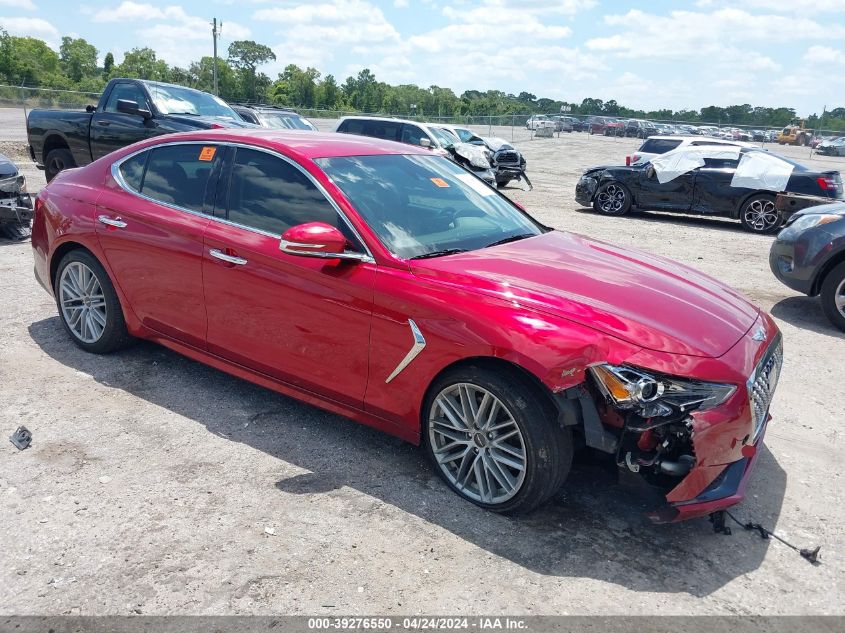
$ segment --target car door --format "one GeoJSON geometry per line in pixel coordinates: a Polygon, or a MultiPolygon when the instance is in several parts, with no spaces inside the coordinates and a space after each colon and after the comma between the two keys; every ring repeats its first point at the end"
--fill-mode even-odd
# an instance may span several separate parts
{"type": "Polygon", "coordinates": [[[178,143],[156,147],[128,157],[115,167],[115,179],[110,179],[97,202],[95,226],[99,242],[115,281],[122,291],[135,315],[150,329],[198,348],[205,347],[206,320],[202,279],[203,236],[212,210],[222,151],[213,144],[178,143]]]}
{"type": "Polygon", "coordinates": [[[287,158],[267,151],[240,146],[236,149],[228,177],[229,187],[206,233],[202,268],[208,321],[207,348],[216,355],[298,387],[348,405],[362,407],[367,378],[370,325],[376,267],[371,257],[359,262],[320,259],[280,252],[280,236],[291,226],[314,221],[326,222],[341,229],[349,238],[351,250],[367,251],[337,208],[304,170],[287,158]]]}
{"type": "Polygon", "coordinates": [[[690,209],[692,204],[694,183],[694,174],[690,172],[685,173],[667,182],[661,183],[651,169],[640,169],[637,180],[637,188],[632,192],[637,205],[646,209],[685,211],[690,209]]]}
{"type": "Polygon", "coordinates": [[[739,162],[739,159],[713,158],[704,158],[705,164],[694,171],[695,177],[692,210],[698,213],[720,215],[730,215],[737,209],[739,202],[753,191],[747,188],[730,186],[739,162]]]}
{"type": "Polygon", "coordinates": [[[153,120],[146,120],[140,115],[120,113],[117,109],[117,100],[127,100],[136,102],[140,108],[151,112],[150,105],[142,88],[134,82],[117,82],[113,87],[103,108],[92,115],[90,130],[90,142],[92,156],[95,160],[127,145],[162,133],[153,120]]]}

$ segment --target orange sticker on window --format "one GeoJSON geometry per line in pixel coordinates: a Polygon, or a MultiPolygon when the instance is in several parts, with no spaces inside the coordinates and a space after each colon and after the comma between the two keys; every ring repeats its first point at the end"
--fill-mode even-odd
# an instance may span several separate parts
{"type": "Polygon", "coordinates": [[[431,178],[431,180],[437,187],[444,188],[449,188],[449,184],[444,180],[440,178],[431,178]]]}
{"type": "Polygon", "coordinates": [[[214,157],[216,151],[216,147],[203,147],[200,153],[199,158],[200,161],[212,161],[214,157]]]}

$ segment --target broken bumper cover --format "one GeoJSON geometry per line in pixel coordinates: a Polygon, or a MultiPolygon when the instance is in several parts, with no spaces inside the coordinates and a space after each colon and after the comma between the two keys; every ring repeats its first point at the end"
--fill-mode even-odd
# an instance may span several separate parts
{"type": "Polygon", "coordinates": [[[767,419],[754,445],[744,447],[743,458],[726,466],[707,488],[692,500],[668,504],[647,515],[654,523],[667,523],[683,521],[694,518],[703,517],[715,512],[726,509],[738,504],[744,499],[746,486],[756,463],[762,444],[768,422],[771,418],[767,414],[767,419]]]}
{"type": "Polygon", "coordinates": [[[29,194],[20,194],[9,197],[0,197],[0,222],[15,222],[23,224],[27,224],[32,220],[34,215],[32,199],[29,194]]]}
{"type": "Polygon", "coordinates": [[[592,201],[597,188],[597,179],[590,176],[582,176],[576,186],[575,195],[575,199],[577,203],[588,207],[592,205],[592,201]]]}

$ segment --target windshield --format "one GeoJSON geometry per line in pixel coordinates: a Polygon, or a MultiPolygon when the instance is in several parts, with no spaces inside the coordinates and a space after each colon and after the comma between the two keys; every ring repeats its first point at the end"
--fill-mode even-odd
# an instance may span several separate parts
{"type": "Polygon", "coordinates": [[[430,130],[432,134],[437,140],[440,145],[444,147],[447,147],[461,141],[451,132],[438,128],[431,127],[430,130]]]}
{"type": "Polygon", "coordinates": [[[767,150],[757,149],[752,149],[743,151],[743,154],[763,154],[772,156],[794,167],[794,171],[805,172],[811,171],[808,167],[780,154],[769,152],[767,150]]]}
{"type": "Polygon", "coordinates": [[[162,114],[183,114],[220,117],[241,120],[239,116],[223,101],[217,97],[207,93],[181,87],[152,84],[147,84],[151,96],[157,110],[162,114]]]}
{"type": "Polygon", "coordinates": [[[470,130],[463,128],[455,128],[455,132],[457,133],[459,137],[462,142],[470,142],[473,138],[477,138],[470,130]]]}
{"type": "Polygon", "coordinates": [[[544,228],[482,181],[444,157],[419,155],[379,155],[324,158],[314,160],[348,198],[358,212],[391,253],[405,259],[433,254],[442,251],[458,251],[479,249],[509,238],[538,235],[544,232],[544,228]]]}
{"type": "Polygon", "coordinates": [[[316,131],[316,127],[307,120],[295,113],[285,112],[263,112],[258,116],[263,126],[272,128],[281,129],[307,130],[316,131]]]}

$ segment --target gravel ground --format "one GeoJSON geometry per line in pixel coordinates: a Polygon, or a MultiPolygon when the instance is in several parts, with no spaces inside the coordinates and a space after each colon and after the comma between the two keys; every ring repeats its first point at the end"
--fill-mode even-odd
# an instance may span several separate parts
{"type": "MultiPolygon", "coordinates": [[[[638,142],[577,134],[530,141],[526,130],[492,129],[493,133],[516,141],[526,155],[534,191],[506,190],[547,224],[672,257],[732,284],[774,315],[785,336],[786,360],[763,453],[738,517],[758,521],[801,546],[822,544],[822,565],[812,566],[785,546],[736,529],[732,536],[715,535],[706,520],[652,527],[640,514],[648,502],[636,485],[618,479],[603,464],[581,459],[555,501],[526,518],[510,519],[481,511],[449,492],[413,446],[223,374],[146,342],[109,357],[88,356],[72,345],[60,327],[54,303],[33,279],[29,244],[0,244],[0,423],[3,436],[24,423],[34,434],[33,446],[23,452],[0,442],[0,614],[407,614],[414,613],[603,614],[844,614],[843,559],[845,511],[841,465],[845,337],[828,325],[816,300],[796,295],[773,279],[766,261],[771,238],[745,234],[734,221],[648,213],[607,219],[575,205],[574,184],[585,166],[621,162],[638,142]]],[[[0,110],[0,148],[27,169],[31,191],[43,185],[43,176],[27,161],[19,110],[0,110]]],[[[845,159],[810,160],[806,148],[784,148],[783,153],[816,166],[843,168],[845,159]]]]}

